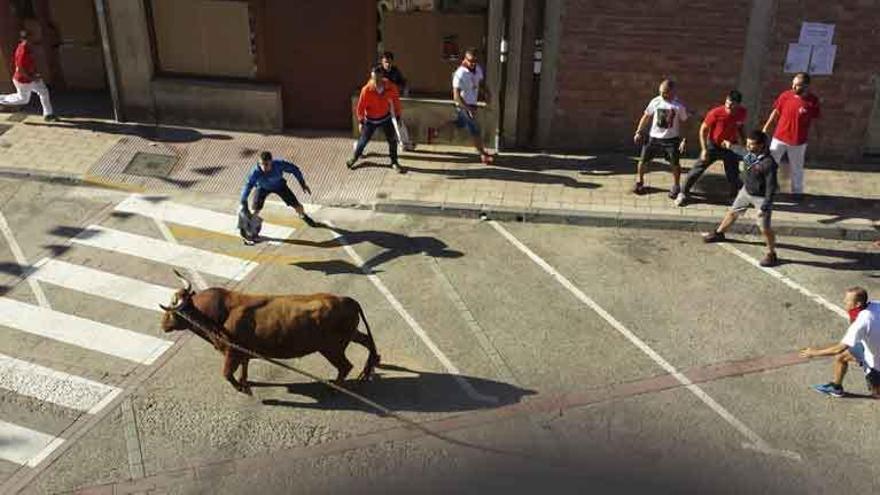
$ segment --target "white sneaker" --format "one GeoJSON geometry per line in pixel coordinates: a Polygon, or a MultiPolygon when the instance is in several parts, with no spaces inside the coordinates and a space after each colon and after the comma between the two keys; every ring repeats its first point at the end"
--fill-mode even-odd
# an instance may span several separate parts
{"type": "Polygon", "coordinates": [[[684,193],[680,191],[674,201],[675,205],[681,207],[685,206],[686,200],[687,199],[684,193]]]}

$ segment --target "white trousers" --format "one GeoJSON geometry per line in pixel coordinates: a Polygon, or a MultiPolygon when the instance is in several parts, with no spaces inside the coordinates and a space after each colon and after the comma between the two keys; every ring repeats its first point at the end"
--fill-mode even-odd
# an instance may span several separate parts
{"type": "Polygon", "coordinates": [[[13,80],[13,83],[16,89],[16,93],[0,95],[0,105],[15,106],[19,106],[28,104],[33,92],[37,93],[43,108],[43,116],[53,115],[53,111],[51,103],[48,89],[42,79],[37,80],[29,83],[23,83],[13,80]]]}
{"type": "Polygon", "coordinates": [[[770,145],[770,152],[774,159],[780,165],[781,178],[780,182],[786,182],[787,177],[790,177],[791,193],[798,194],[804,194],[804,162],[807,143],[795,146],[787,144],[777,139],[773,138],[770,145]],[[782,161],[783,155],[787,157],[787,164],[782,161]]]}

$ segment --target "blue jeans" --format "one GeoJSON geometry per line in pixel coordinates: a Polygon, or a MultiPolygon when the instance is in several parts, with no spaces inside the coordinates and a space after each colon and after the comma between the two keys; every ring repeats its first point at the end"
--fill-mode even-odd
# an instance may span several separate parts
{"type": "Polygon", "coordinates": [[[471,136],[480,136],[480,129],[475,117],[471,117],[465,109],[459,108],[457,106],[456,110],[457,116],[456,115],[455,125],[459,128],[466,128],[471,136]]]}
{"type": "Polygon", "coordinates": [[[389,155],[392,163],[398,163],[397,142],[396,133],[390,116],[384,120],[378,121],[372,121],[368,120],[363,123],[363,128],[360,136],[358,140],[354,155],[356,159],[360,157],[377,128],[382,128],[389,146],[389,155]]]}

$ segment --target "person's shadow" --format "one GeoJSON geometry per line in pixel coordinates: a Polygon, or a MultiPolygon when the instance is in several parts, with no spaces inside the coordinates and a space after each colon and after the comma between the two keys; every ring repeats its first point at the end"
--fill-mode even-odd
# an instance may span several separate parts
{"type": "Polygon", "coordinates": [[[156,142],[173,143],[186,143],[195,142],[203,139],[222,140],[232,140],[232,136],[225,134],[207,134],[195,129],[183,127],[172,127],[138,124],[123,124],[98,120],[87,120],[83,119],[71,120],[61,119],[60,122],[49,124],[27,122],[26,125],[85,130],[107,134],[136,136],[156,142]]]}
{"type": "MultiPolygon", "coordinates": [[[[506,383],[476,377],[419,371],[388,364],[382,364],[376,369],[406,373],[412,376],[387,376],[379,372],[368,382],[346,381],[344,387],[384,406],[393,411],[426,412],[458,412],[500,407],[520,402],[524,396],[535,395],[536,391],[525,389],[506,383]],[[494,402],[485,401],[485,397],[470,397],[462,388],[460,380],[464,380],[480,395],[495,398],[494,402]]],[[[293,383],[278,383],[250,382],[251,387],[285,387],[289,393],[308,397],[315,402],[305,402],[293,400],[266,399],[261,402],[266,405],[306,409],[362,411],[381,414],[372,407],[347,395],[332,389],[320,382],[293,383]]]]}
{"type": "MultiPolygon", "coordinates": [[[[392,232],[371,230],[359,231],[348,230],[340,227],[332,227],[342,238],[323,241],[314,241],[299,239],[267,239],[294,245],[317,248],[337,248],[344,244],[349,245],[356,245],[362,243],[370,243],[384,249],[371,258],[365,261],[362,268],[343,260],[336,260],[312,262],[296,262],[291,264],[307,270],[321,271],[328,275],[345,273],[350,274],[376,273],[375,268],[383,264],[403,256],[422,254],[437,258],[457,258],[463,256],[462,252],[451,249],[442,241],[434,237],[426,236],[409,236],[392,232]]],[[[332,228],[322,224],[316,224],[320,227],[332,228]]]]}
{"type": "MultiPolygon", "coordinates": [[[[835,270],[860,271],[872,271],[880,269],[880,256],[875,252],[850,251],[838,249],[815,247],[782,242],[775,244],[777,248],[800,252],[821,257],[838,258],[834,261],[828,261],[801,259],[793,259],[785,257],[780,257],[780,265],[789,264],[795,264],[835,270]]],[[[752,241],[740,239],[730,239],[726,241],[734,244],[757,245],[765,245],[760,241],[752,241]]]]}

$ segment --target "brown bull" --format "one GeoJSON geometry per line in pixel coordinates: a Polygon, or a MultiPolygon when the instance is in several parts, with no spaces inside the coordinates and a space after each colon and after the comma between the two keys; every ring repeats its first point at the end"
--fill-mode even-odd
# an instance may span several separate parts
{"type": "Polygon", "coordinates": [[[256,353],[271,358],[293,358],[319,352],[338,370],[337,384],[345,379],[353,367],[345,355],[346,348],[351,340],[367,348],[369,356],[359,378],[366,381],[380,361],[368,323],[358,302],[352,298],[320,293],[309,295],[252,295],[220,288],[211,288],[197,292],[193,291],[191,283],[175,270],[176,274],[184,284],[184,288],[176,292],[169,307],[159,305],[165,311],[161,324],[163,331],[190,329],[216,346],[225,356],[223,374],[236,389],[247,394],[251,393],[247,378],[248,355],[230,348],[224,342],[215,342],[176,313],[179,311],[202,320],[207,319],[214,328],[221,330],[230,341],[256,353]],[[358,332],[359,319],[363,319],[367,333],[358,332]],[[233,375],[240,365],[241,373],[237,381],[233,375]]]}

